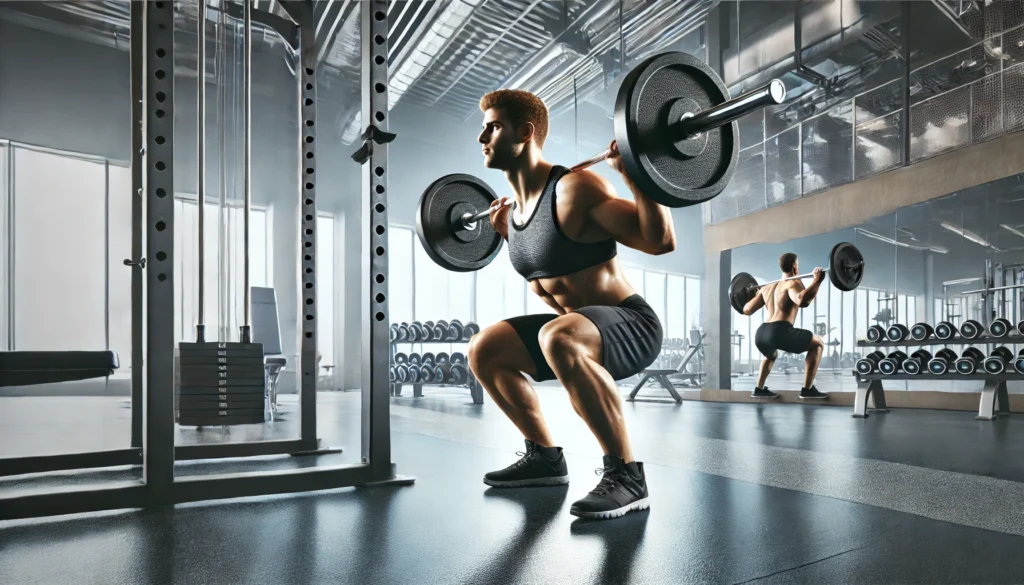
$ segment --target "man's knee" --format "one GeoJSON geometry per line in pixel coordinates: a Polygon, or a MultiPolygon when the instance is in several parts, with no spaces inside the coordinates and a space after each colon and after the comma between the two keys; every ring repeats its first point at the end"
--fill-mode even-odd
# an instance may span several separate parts
{"type": "Polygon", "coordinates": [[[821,337],[815,335],[812,339],[810,347],[810,351],[817,351],[823,349],[824,343],[821,337]]]}
{"type": "Polygon", "coordinates": [[[498,360],[502,353],[501,341],[497,332],[490,327],[472,336],[469,342],[467,359],[471,370],[478,377],[484,375],[498,367],[498,360]]]}
{"type": "Polygon", "coordinates": [[[555,320],[541,328],[539,335],[539,343],[546,360],[552,368],[565,367],[571,367],[580,358],[580,352],[574,339],[570,328],[555,320]]]}

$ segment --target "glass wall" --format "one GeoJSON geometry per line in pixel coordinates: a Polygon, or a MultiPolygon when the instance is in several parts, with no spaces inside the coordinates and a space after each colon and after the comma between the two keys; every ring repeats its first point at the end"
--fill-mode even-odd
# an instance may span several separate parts
{"type": "MultiPolygon", "coordinates": [[[[877,348],[887,354],[898,349],[909,355],[922,347],[876,348],[867,343],[868,327],[901,323],[909,327],[920,321],[933,325],[946,320],[959,329],[966,320],[976,320],[985,328],[996,318],[1005,318],[1014,326],[1024,318],[1024,288],[987,292],[984,287],[1009,286],[1024,283],[1024,207],[1019,192],[1024,177],[1017,175],[898,210],[893,214],[871,220],[858,227],[773,245],[755,244],[733,251],[733,272],[746,271],[762,282],[781,277],[777,266],[767,265],[785,252],[798,253],[800,273],[810,273],[815,266],[827,266],[827,251],[839,241],[853,242],[865,257],[866,273],[859,289],[843,293],[825,281],[812,305],[798,312],[795,325],[812,331],[827,343],[817,379],[817,387],[824,391],[852,391],[855,387],[852,369],[856,360],[877,348]]],[[[752,389],[760,358],[752,339],[765,315],[763,311],[748,317],[733,312],[733,387],[738,390],[752,389]]],[[[768,383],[775,389],[800,389],[805,355],[782,354],[768,383]]],[[[980,391],[980,382],[924,379],[908,382],[886,381],[886,389],[980,391]]],[[[999,345],[1006,345],[1016,356],[1019,338],[1011,337],[1001,344],[976,343],[985,356],[999,345]]],[[[948,347],[960,356],[966,345],[949,343],[948,347]]],[[[932,354],[945,346],[923,346],[932,354]]]]}
{"type": "Polygon", "coordinates": [[[787,102],[751,115],[740,122],[741,148],[737,173],[725,192],[711,203],[711,222],[718,222],[783,203],[960,148],[1024,129],[1024,116],[1019,113],[1024,77],[1020,39],[1024,39],[1024,13],[1017,3],[874,2],[835,0],[802,4],[795,20],[792,2],[722,3],[722,9],[734,25],[722,41],[724,78],[734,96],[776,77],[787,85],[787,102]],[[794,39],[795,23],[801,27],[802,62],[798,68],[789,58],[794,49],[793,41],[779,42],[780,38],[794,39]],[[904,112],[904,52],[910,48],[910,112],[904,112]],[[903,152],[902,132],[909,119],[910,153],[903,152]],[[910,30],[904,35],[903,6],[909,7],[910,30]]]}

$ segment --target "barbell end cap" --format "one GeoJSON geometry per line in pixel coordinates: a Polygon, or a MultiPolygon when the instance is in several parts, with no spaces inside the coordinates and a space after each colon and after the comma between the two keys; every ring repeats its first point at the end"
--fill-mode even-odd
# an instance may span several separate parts
{"type": "Polygon", "coordinates": [[[780,79],[773,79],[769,84],[769,96],[775,104],[780,104],[784,102],[786,95],[786,90],[785,85],[780,79]]]}

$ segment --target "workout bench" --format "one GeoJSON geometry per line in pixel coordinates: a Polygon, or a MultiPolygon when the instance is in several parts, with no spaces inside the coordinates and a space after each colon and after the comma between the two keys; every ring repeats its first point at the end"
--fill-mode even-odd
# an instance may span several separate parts
{"type": "Polygon", "coordinates": [[[703,349],[703,343],[706,333],[700,333],[693,329],[690,333],[690,346],[681,359],[680,363],[676,369],[647,369],[643,370],[641,379],[633,388],[627,400],[634,401],[639,392],[649,380],[656,380],[670,395],[676,404],[682,403],[682,398],[676,390],[672,381],[669,377],[681,378],[681,382],[693,382],[695,387],[699,387],[703,372],[690,373],[686,371],[687,364],[703,349]]]}

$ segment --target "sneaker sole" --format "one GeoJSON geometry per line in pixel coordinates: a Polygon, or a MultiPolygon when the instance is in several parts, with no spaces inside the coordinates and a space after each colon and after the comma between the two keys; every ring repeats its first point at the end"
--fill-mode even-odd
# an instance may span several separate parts
{"type": "Polygon", "coordinates": [[[503,481],[484,478],[484,483],[489,486],[506,488],[517,487],[547,487],[565,485],[569,484],[569,476],[565,476],[503,481]]]}
{"type": "Polygon", "coordinates": [[[621,517],[632,511],[640,511],[649,508],[649,498],[644,498],[615,510],[596,512],[582,512],[574,509],[570,509],[570,514],[581,518],[592,519],[612,519],[621,517]]]}
{"type": "Polygon", "coordinates": [[[751,398],[762,400],[766,400],[775,399],[779,398],[779,395],[771,396],[763,396],[751,395],[751,398]]]}
{"type": "Polygon", "coordinates": [[[828,396],[820,397],[808,397],[800,396],[800,399],[805,400],[828,400],[829,398],[828,396]]]}

